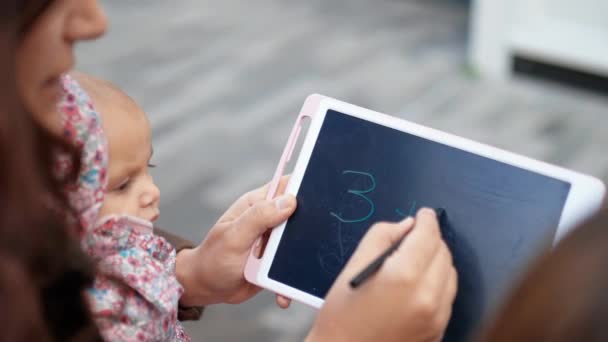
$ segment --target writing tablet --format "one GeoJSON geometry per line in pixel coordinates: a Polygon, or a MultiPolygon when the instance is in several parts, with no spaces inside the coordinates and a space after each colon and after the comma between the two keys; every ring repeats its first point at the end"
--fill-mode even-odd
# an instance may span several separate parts
{"type": "Polygon", "coordinates": [[[399,221],[423,207],[445,208],[441,224],[442,234],[454,257],[454,263],[459,275],[459,288],[445,341],[463,341],[480,320],[498,301],[531,258],[545,246],[556,242],[577,224],[599,210],[606,189],[599,180],[585,175],[333,99],[319,95],[311,95],[306,101],[285,149],[277,176],[291,156],[302,119],[307,116],[312,119],[286,192],[297,196],[298,208],[290,219],[272,231],[261,259],[250,256],[245,272],[247,280],[267,289],[315,307],[320,307],[327,292],[370,226],[379,221],[399,221]]]}

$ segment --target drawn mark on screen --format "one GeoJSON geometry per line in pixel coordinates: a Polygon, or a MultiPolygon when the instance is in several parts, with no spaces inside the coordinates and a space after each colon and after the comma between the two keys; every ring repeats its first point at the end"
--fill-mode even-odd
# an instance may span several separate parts
{"type": "MultiPolygon", "coordinates": [[[[369,205],[369,209],[365,216],[352,218],[345,218],[342,212],[337,212],[331,211],[329,214],[337,220],[335,232],[335,239],[331,239],[322,245],[318,253],[319,264],[326,273],[334,275],[339,273],[352,253],[357,243],[356,238],[350,234],[344,234],[343,228],[343,224],[354,224],[363,222],[368,220],[374,215],[376,208],[374,203],[367,195],[375,190],[377,185],[375,177],[370,173],[361,171],[349,170],[345,170],[340,174],[345,175],[354,175],[369,179],[369,187],[362,189],[347,189],[346,193],[364,201],[369,205]]],[[[353,202],[347,202],[347,208],[353,209],[353,202]]]]}
{"type": "Polygon", "coordinates": [[[338,224],[338,244],[340,256],[340,260],[343,261],[344,255],[344,243],[342,235],[342,225],[340,221],[338,224]]]}
{"type": "Polygon", "coordinates": [[[338,274],[346,263],[347,255],[345,247],[345,243],[342,230],[342,222],[337,222],[336,233],[337,237],[335,240],[335,245],[331,242],[323,243],[318,253],[319,264],[324,271],[329,274],[338,274]],[[337,245],[337,250],[334,246],[337,245]]]}
{"type": "MultiPolygon", "coordinates": [[[[339,273],[350,256],[357,244],[357,239],[350,233],[345,235],[342,224],[353,224],[365,222],[373,216],[376,210],[375,203],[366,195],[376,190],[376,178],[370,173],[361,171],[349,170],[344,170],[341,175],[346,175],[350,174],[364,177],[369,179],[371,185],[366,189],[348,189],[346,193],[362,199],[369,204],[369,210],[366,215],[358,218],[344,218],[342,212],[338,213],[331,211],[329,214],[338,220],[335,232],[335,240],[331,239],[321,245],[318,254],[319,263],[322,269],[329,274],[335,274],[339,273]]],[[[414,216],[418,206],[418,201],[412,201],[407,214],[398,208],[394,210],[400,217],[414,216]]],[[[353,209],[353,203],[348,203],[347,207],[353,209]]],[[[343,202],[341,198],[339,202],[343,202]]]]}
{"type": "Polygon", "coordinates": [[[370,173],[351,170],[344,170],[341,175],[352,174],[364,176],[370,179],[371,185],[368,189],[362,190],[349,189],[347,192],[348,193],[361,198],[367,202],[371,206],[368,214],[362,217],[353,219],[347,219],[343,218],[341,213],[330,212],[330,215],[334,217],[338,220],[343,223],[357,223],[362,222],[367,220],[374,214],[375,210],[375,205],[373,201],[365,195],[375,190],[376,186],[376,182],[374,176],[370,173]]]}
{"type": "MultiPolygon", "coordinates": [[[[327,252],[319,251],[318,254],[319,264],[321,268],[325,273],[330,274],[338,274],[343,266],[343,260],[337,253],[331,252],[327,252]]],[[[325,250],[330,247],[327,246],[323,246],[325,250]]]]}
{"type": "Polygon", "coordinates": [[[417,207],[417,202],[415,201],[413,201],[410,207],[409,214],[405,215],[407,214],[403,213],[399,208],[395,209],[395,212],[399,215],[405,218],[406,217],[413,217],[416,211],[417,207]]]}

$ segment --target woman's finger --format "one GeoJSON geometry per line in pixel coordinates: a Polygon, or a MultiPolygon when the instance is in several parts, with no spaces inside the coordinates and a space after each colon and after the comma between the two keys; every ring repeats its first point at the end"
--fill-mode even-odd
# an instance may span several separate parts
{"type": "Polygon", "coordinates": [[[360,272],[366,267],[375,259],[387,250],[391,246],[402,238],[414,225],[414,219],[410,217],[398,223],[378,223],[372,226],[361,241],[359,245],[351,257],[342,273],[347,277],[351,277],[360,272]]]}
{"type": "Polygon", "coordinates": [[[276,297],[276,302],[279,307],[283,309],[287,309],[290,305],[291,301],[292,300],[288,298],[277,294],[276,297]]]}
{"type": "Polygon", "coordinates": [[[414,274],[423,274],[432,261],[442,241],[439,226],[435,212],[432,209],[422,208],[416,216],[416,222],[413,228],[397,250],[391,257],[398,264],[403,265],[407,265],[414,274]]]}
{"type": "Polygon", "coordinates": [[[430,297],[435,298],[439,303],[446,295],[450,279],[452,276],[453,267],[452,256],[445,242],[441,241],[440,246],[426,271],[424,278],[424,283],[425,291],[428,291],[430,297]]]}
{"type": "MultiPolygon", "coordinates": [[[[232,204],[226,211],[224,215],[220,218],[219,222],[223,222],[231,220],[239,216],[256,203],[265,200],[270,187],[270,182],[265,185],[261,187],[251,191],[243,195],[232,204]]],[[[282,195],[285,190],[289,180],[289,175],[281,177],[277,191],[276,195],[282,195]]]]}
{"type": "Polygon", "coordinates": [[[295,209],[296,205],[295,196],[284,195],[272,201],[263,200],[257,203],[248,209],[237,219],[228,233],[234,244],[244,249],[250,249],[255,241],[269,229],[288,219],[295,209]]]}
{"type": "Polygon", "coordinates": [[[444,289],[440,303],[439,310],[436,316],[437,324],[445,328],[450,320],[452,314],[452,310],[454,301],[457,294],[458,282],[458,276],[456,271],[454,267],[452,267],[448,272],[449,275],[444,285],[444,289]]]}

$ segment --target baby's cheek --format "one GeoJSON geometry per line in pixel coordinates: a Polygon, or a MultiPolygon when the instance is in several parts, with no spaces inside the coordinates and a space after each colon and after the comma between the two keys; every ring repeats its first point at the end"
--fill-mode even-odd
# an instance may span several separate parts
{"type": "Polygon", "coordinates": [[[101,218],[105,216],[113,214],[112,211],[111,205],[112,201],[110,201],[107,195],[104,199],[102,206],[99,212],[99,218],[101,218]]]}
{"type": "Polygon", "coordinates": [[[132,215],[131,210],[128,205],[128,200],[124,196],[108,193],[105,197],[101,208],[99,214],[99,218],[110,215],[122,215],[127,214],[132,215]]]}

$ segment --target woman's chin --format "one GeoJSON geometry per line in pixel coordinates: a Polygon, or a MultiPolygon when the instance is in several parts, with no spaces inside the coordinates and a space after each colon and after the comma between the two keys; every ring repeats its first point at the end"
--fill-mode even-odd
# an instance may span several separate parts
{"type": "Polygon", "coordinates": [[[60,100],[63,93],[63,89],[61,84],[61,80],[58,76],[45,82],[42,88],[43,94],[44,99],[52,103],[50,104],[56,105],[59,100],[60,100]]]}
{"type": "Polygon", "coordinates": [[[25,107],[37,123],[49,133],[60,138],[62,130],[61,119],[57,114],[57,105],[63,96],[64,91],[59,78],[55,81],[50,81],[46,82],[38,88],[38,91],[29,93],[24,99],[25,107]]]}

